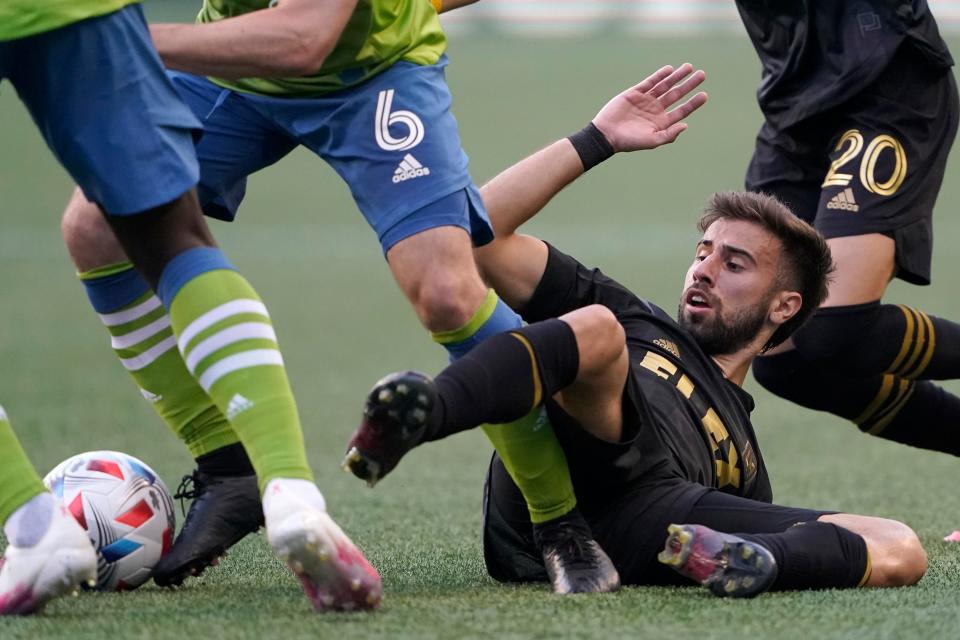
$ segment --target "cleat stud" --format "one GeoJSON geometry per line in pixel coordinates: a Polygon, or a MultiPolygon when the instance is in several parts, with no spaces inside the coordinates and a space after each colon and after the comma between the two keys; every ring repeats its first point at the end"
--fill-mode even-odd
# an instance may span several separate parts
{"type": "Polygon", "coordinates": [[[692,534],[687,530],[680,530],[676,537],[682,545],[686,545],[688,543],[692,540],[692,534]]]}
{"type": "Polygon", "coordinates": [[[382,388],[377,394],[377,398],[378,402],[385,404],[389,403],[394,399],[394,395],[391,389],[387,388],[382,388]]]}
{"type": "Polygon", "coordinates": [[[375,604],[377,602],[377,598],[376,594],[373,593],[369,593],[366,599],[366,602],[371,605],[375,604]]]}
{"type": "Polygon", "coordinates": [[[402,395],[406,395],[409,393],[409,389],[408,385],[404,383],[401,383],[396,386],[396,390],[397,394],[402,395]]]}
{"type": "Polygon", "coordinates": [[[736,590],[737,586],[735,579],[731,579],[726,581],[724,585],[724,590],[728,593],[732,593],[736,590]]]}
{"type": "Polygon", "coordinates": [[[360,590],[362,584],[360,580],[355,578],[351,581],[350,586],[351,590],[355,592],[360,590]]]}
{"type": "Polygon", "coordinates": [[[749,588],[753,586],[755,582],[755,578],[747,576],[749,577],[747,577],[743,578],[742,584],[744,588],[749,588]]]}
{"type": "Polygon", "coordinates": [[[330,554],[326,551],[324,550],[320,550],[317,554],[317,558],[322,562],[326,562],[330,559],[330,554]]]}
{"type": "Polygon", "coordinates": [[[673,534],[678,532],[682,530],[682,526],[674,524],[670,524],[668,527],[668,534],[673,534]]]}
{"type": "Polygon", "coordinates": [[[91,588],[94,588],[96,585],[96,580],[91,578],[86,581],[86,585],[91,588]]]}
{"type": "Polygon", "coordinates": [[[755,554],[754,549],[748,546],[743,546],[741,549],[741,558],[744,560],[748,560],[755,554]]]}

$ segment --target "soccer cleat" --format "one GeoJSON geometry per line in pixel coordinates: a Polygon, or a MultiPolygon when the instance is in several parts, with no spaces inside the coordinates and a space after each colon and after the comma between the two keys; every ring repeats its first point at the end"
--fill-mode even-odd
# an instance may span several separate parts
{"type": "Polygon", "coordinates": [[[382,586],[380,576],[359,550],[325,511],[307,503],[285,489],[283,480],[273,480],[268,484],[264,501],[264,508],[268,541],[274,550],[299,579],[306,594],[318,611],[353,611],[372,610],[379,606],[382,596],[382,586]]]}
{"type": "Polygon", "coordinates": [[[723,597],[752,597],[766,590],[773,584],[778,572],[776,563],[770,552],[762,546],[733,535],[721,533],[700,525],[681,525],[671,524],[668,528],[668,536],[664,549],[658,556],[658,560],[685,576],[709,588],[715,595],[723,597]]]}
{"type": "Polygon", "coordinates": [[[72,516],[60,505],[56,505],[48,530],[37,543],[30,547],[20,547],[9,544],[0,563],[0,615],[23,615],[38,612],[52,599],[64,595],[77,593],[81,586],[95,587],[97,575],[97,556],[86,533],[72,516]]]}
{"type": "Polygon", "coordinates": [[[372,487],[395,467],[403,455],[422,441],[432,410],[436,403],[437,395],[432,378],[412,370],[391,374],[377,382],[368,395],[365,404],[361,423],[351,438],[342,466],[372,487]]]}
{"type": "Polygon", "coordinates": [[[614,592],[620,588],[620,577],[608,556],[593,538],[589,526],[576,509],[557,519],[534,525],[534,539],[542,554],[544,564],[555,593],[561,594],[614,592]]]}
{"type": "Polygon", "coordinates": [[[185,476],[174,498],[193,499],[184,523],[169,553],[163,556],[154,569],[153,578],[158,586],[179,586],[188,576],[199,576],[209,566],[215,566],[227,550],[247,535],[254,532],[263,525],[263,513],[256,476],[213,476],[196,470],[191,476],[185,476]]]}

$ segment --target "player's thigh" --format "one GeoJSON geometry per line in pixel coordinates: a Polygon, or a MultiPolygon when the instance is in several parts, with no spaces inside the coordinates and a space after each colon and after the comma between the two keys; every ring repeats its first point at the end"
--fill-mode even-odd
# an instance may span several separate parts
{"type": "Polygon", "coordinates": [[[116,12],[80,22],[42,34],[6,43],[4,52],[14,61],[7,73],[52,151],[91,201],[109,213],[120,215],[142,212],[178,198],[196,183],[198,174],[192,136],[200,125],[178,97],[152,46],[140,7],[133,5],[116,12]]]}
{"type": "MultiPolygon", "coordinates": [[[[921,58],[907,50],[901,53],[879,79],[862,93],[833,112],[832,143],[825,161],[827,169],[823,180],[815,226],[829,240],[862,236],[848,245],[834,242],[841,268],[851,268],[864,283],[864,288],[874,288],[891,274],[917,284],[929,284],[932,247],[932,212],[943,178],[948,154],[957,130],[958,103],[956,86],[951,72],[927,68],[921,58]],[[872,234],[886,237],[869,239],[872,234]]],[[[831,300],[831,304],[854,304],[858,299],[848,294],[845,300],[831,300]]],[[[848,278],[838,270],[838,278],[846,278],[854,288],[856,278],[848,278]]]]}
{"type": "Polygon", "coordinates": [[[469,175],[467,157],[461,147],[456,121],[451,111],[451,97],[444,75],[446,60],[442,59],[437,65],[422,65],[400,62],[361,85],[324,98],[325,111],[317,113],[312,121],[302,116],[290,121],[289,128],[303,144],[322,156],[347,183],[359,208],[377,235],[385,252],[404,239],[432,228],[454,226],[464,229],[477,245],[492,239],[492,231],[481,199],[469,175]]]}
{"type": "Polygon", "coordinates": [[[774,196],[789,208],[798,217],[812,224],[815,218],[820,194],[820,185],[824,171],[822,161],[827,142],[819,136],[813,135],[803,127],[795,127],[780,131],[765,121],[757,135],[754,152],[747,170],[745,186],[748,191],[765,193],[774,196]]]}
{"type": "Polygon", "coordinates": [[[198,194],[203,211],[209,216],[226,220],[233,220],[245,194],[247,176],[278,161],[299,144],[272,122],[268,114],[257,108],[257,99],[219,86],[204,77],[172,71],[169,76],[180,96],[203,125],[203,134],[195,144],[200,170],[198,194]]]}

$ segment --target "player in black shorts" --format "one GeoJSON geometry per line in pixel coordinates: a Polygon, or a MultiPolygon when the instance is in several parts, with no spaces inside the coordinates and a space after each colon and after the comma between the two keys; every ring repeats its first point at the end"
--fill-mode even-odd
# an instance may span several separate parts
{"type": "MultiPolygon", "coordinates": [[[[671,569],[709,586],[717,595],[750,596],[768,589],[906,585],[918,581],[926,569],[926,556],[915,534],[904,524],[884,519],[776,506],[749,415],[754,401],[740,387],[756,354],[788,337],[822,302],[832,261],[824,238],[771,197],[747,193],[715,194],[699,222],[703,233],[687,276],[677,321],[610,278],[537,239],[515,232],[560,190],[610,153],[647,148],[647,101],[632,89],[611,100],[585,131],[551,145],[497,176],[481,190],[496,231],[496,240],[477,253],[485,277],[531,325],[493,337],[432,380],[413,371],[394,374],[378,382],[367,398],[364,418],[350,444],[382,477],[411,446],[488,422],[503,423],[540,405],[552,424],[565,452],[578,498],[579,511],[627,584],[671,584],[681,580],[671,569]]],[[[524,501],[501,461],[494,455],[485,487],[484,550],[488,572],[501,582],[554,579],[551,556],[541,557],[540,549],[550,542],[531,524],[524,501]]],[[[576,550],[588,564],[593,552],[588,544],[576,550]]],[[[367,466],[351,465],[352,472],[366,478],[367,466]]]]}
{"type": "Polygon", "coordinates": [[[737,0],[741,16],[764,67],[758,100],[765,117],[747,175],[747,189],[773,194],[825,235],[837,265],[825,304],[806,325],[772,355],[758,359],[753,372],[760,384],[788,400],[852,420],[865,432],[902,443],[960,455],[960,399],[929,381],[960,378],[960,325],[906,306],[880,303],[893,276],[915,284],[929,285],[932,242],[932,213],[958,123],[958,99],[950,55],[924,0],[876,0],[864,2],[737,0]]]}

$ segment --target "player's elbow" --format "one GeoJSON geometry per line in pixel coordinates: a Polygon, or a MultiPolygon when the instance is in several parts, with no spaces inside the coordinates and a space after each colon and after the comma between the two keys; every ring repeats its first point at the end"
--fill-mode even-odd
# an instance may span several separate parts
{"type": "Polygon", "coordinates": [[[307,34],[298,33],[292,37],[287,47],[287,51],[284,57],[284,75],[294,77],[315,75],[320,71],[327,57],[333,48],[333,43],[321,38],[307,34]]]}

